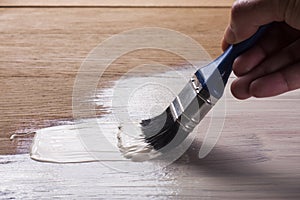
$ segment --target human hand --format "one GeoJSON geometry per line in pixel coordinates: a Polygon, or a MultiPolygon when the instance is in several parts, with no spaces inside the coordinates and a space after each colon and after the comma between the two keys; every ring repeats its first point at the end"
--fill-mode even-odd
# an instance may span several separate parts
{"type": "Polygon", "coordinates": [[[231,85],[232,94],[239,99],[246,99],[252,96],[257,97],[268,97],[277,95],[300,88],[300,0],[237,0],[232,7],[231,19],[230,24],[226,30],[222,44],[223,51],[227,48],[229,44],[236,44],[248,38],[258,30],[259,26],[276,21],[280,23],[274,23],[257,44],[248,51],[238,57],[233,64],[233,70],[237,77],[231,85]]]}

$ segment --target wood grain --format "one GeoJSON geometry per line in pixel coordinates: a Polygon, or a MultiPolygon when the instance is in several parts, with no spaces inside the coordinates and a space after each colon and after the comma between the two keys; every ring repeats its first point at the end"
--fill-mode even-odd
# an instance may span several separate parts
{"type": "MultiPolygon", "coordinates": [[[[299,169],[300,156],[299,141],[300,143],[299,106],[300,91],[296,91],[277,97],[265,99],[252,99],[242,102],[233,98],[226,88],[227,112],[221,137],[217,145],[208,157],[201,160],[197,157],[202,138],[196,140],[186,153],[176,162],[161,170],[151,173],[122,173],[109,167],[109,163],[87,163],[62,165],[36,162],[29,159],[28,151],[32,138],[21,138],[10,142],[9,137],[14,132],[29,132],[42,128],[67,123],[72,120],[72,91],[77,72],[88,53],[100,43],[111,36],[130,29],[145,27],[163,27],[183,33],[200,43],[213,58],[221,54],[220,43],[229,18],[230,8],[75,8],[32,8],[25,8],[0,8],[0,123],[0,175],[2,179],[0,186],[0,198],[35,199],[47,198],[80,199],[94,198],[99,199],[177,199],[300,199],[300,173],[299,169]]],[[[111,64],[103,76],[98,89],[109,89],[114,82],[131,69],[145,63],[161,63],[177,69],[187,63],[184,59],[169,52],[150,50],[140,50],[124,55],[111,64]]],[[[100,105],[97,109],[99,117],[109,110],[100,105]]],[[[144,72],[130,74],[134,77],[141,76],[144,72]]]]}
{"type": "Polygon", "coordinates": [[[52,6],[57,7],[64,6],[68,7],[72,6],[78,7],[78,6],[82,7],[86,6],[91,7],[96,7],[94,6],[101,7],[230,7],[235,0],[191,0],[187,1],[183,0],[167,0],[163,1],[159,0],[129,0],[125,1],[121,0],[111,0],[107,1],[103,0],[75,0],[77,1],[69,0],[50,0],[46,1],[40,0],[25,0],[27,1],[19,0],[0,0],[0,6],[38,6],[36,7],[45,6],[52,6]]]}
{"type": "MultiPolygon", "coordinates": [[[[146,8],[134,9],[134,15],[131,8],[87,8],[83,9],[77,8],[70,9],[58,8],[21,8],[17,9],[1,8],[0,36],[1,44],[0,49],[1,53],[0,58],[1,115],[0,124],[2,128],[1,137],[8,138],[13,132],[24,132],[51,125],[58,119],[72,119],[72,91],[76,73],[82,62],[91,50],[101,42],[114,34],[131,29],[143,27],[160,27],[175,30],[187,35],[199,42],[214,57],[221,53],[220,42],[228,17],[228,9],[207,9],[169,8],[162,9],[146,8]]],[[[112,80],[136,65],[151,61],[175,65],[179,65],[183,60],[169,53],[140,51],[124,57],[116,61],[106,73],[107,80],[112,80]]],[[[1,144],[1,152],[12,152],[9,145],[1,144]]],[[[7,139],[3,139],[7,143],[7,139]]]]}

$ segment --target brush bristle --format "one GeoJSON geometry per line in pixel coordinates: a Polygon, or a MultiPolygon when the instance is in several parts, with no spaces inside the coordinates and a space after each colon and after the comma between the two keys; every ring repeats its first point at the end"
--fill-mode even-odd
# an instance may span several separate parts
{"type": "Polygon", "coordinates": [[[155,148],[154,149],[158,150],[162,148],[166,145],[170,143],[176,135],[180,126],[180,125],[177,120],[174,120],[174,118],[171,113],[170,108],[167,108],[163,113],[151,119],[143,120],[142,120],[141,124],[140,122],[142,131],[145,137],[145,141],[155,148]]]}
{"type": "Polygon", "coordinates": [[[207,105],[205,101],[197,95],[190,103],[187,107],[184,113],[176,118],[172,114],[170,107],[169,107],[161,114],[155,117],[150,119],[144,120],[140,123],[142,132],[144,134],[145,140],[150,145],[156,150],[167,151],[181,144],[188,135],[207,113],[211,107],[207,105]],[[192,115],[193,120],[190,119],[192,115]],[[168,146],[168,148],[165,147],[168,146]]]}

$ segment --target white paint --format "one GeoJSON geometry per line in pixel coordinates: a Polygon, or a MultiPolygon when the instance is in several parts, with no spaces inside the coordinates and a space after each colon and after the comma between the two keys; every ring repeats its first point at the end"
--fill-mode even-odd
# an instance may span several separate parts
{"type": "Polygon", "coordinates": [[[145,142],[143,137],[137,138],[130,138],[125,141],[127,142],[123,142],[124,138],[124,132],[123,127],[119,126],[119,131],[117,136],[118,140],[118,146],[120,151],[123,155],[125,158],[140,162],[149,160],[161,155],[160,152],[154,150],[152,146],[146,143],[145,142]]]}
{"type": "MultiPolygon", "coordinates": [[[[168,107],[171,102],[187,83],[189,79],[196,70],[194,67],[187,67],[177,71],[165,66],[152,64],[151,66],[147,65],[142,65],[134,68],[118,80],[113,88],[100,90],[95,99],[95,104],[108,108],[109,114],[101,116],[101,118],[87,119],[82,119],[72,125],[58,126],[39,130],[34,139],[31,151],[31,158],[35,160],[66,163],[73,162],[108,161],[123,161],[127,159],[140,162],[151,161],[150,169],[170,164],[179,158],[190,146],[197,132],[197,128],[177,147],[163,154],[156,151],[148,144],[144,142],[144,137],[141,131],[139,123],[142,119],[148,119],[158,115],[168,107]],[[147,71],[143,68],[151,68],[152,72],[141,77],[133,77],[141,71],[147,71]],[[154,74],[156,66],[158,71],[163,69],[168,72],[158,74],[154,74]],[[159,157],[159,161],[153,166],[154,159],[159,157]]],[[[225,116],[221,114],[216,116],[217,122],[212,125],[213,134],[206,134],[207,138],[211,137],[209,144],[203,145],[203,149],[208,149],[205,153],[206,156],[217,142],[223,123],[218,122],[223,120],[225,116]]],[[[127,171],[137,167],[121,165],[112,167],[119,170],[123,170],[127,171]]],[[[224,113],[225,106],[221,106],[217,111],[222,111],[217,113],[224,113]]]]}
{"type": "Polygon", "coordinates": [[[100,90],[95,99],[96,104],[106,107],[110,113],[97,119],[93,119],[83,120],[79,123],[46,128],[37,131],[31,149],[31,158],[35,160],[50,162],[68,163],[72,162],[109,161],[123,161],[129,159],[136,161],[145,161],[154,158],[160,154],[144,143],[139,131],[134,130],[140,128],[136,125],[140,120],[155,116],[164,110],[187,82],[195,70],[192,66],[179,71],[170,71],[160,74],[151,74],[147,76],[128,78],[129,73],[134,73],[134,71],[130,71],[127,75],[118,80],[113,88],[100,90]],[[118,130],[120,125],[122,125],[122,130],[118,130]]]}

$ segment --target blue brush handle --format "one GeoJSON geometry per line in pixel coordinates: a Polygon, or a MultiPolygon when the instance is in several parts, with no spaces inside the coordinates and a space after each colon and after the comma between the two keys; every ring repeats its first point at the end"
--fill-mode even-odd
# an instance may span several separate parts
{"type": "Polygon", "coordinates": [[[248,50],[257,43],[257,42],[265,32],[266,30],[272,24],[266,24],[268,25],[261,26],[255,34],[248,39],[242,42],[237,44],[231,45],[229,47],[222,55],[206,66],[198,70],[195,74],[203,87],[209,90],[210,94],[214,96],[219,99],[223,95],[224,87],[226,84],[232,71],[232,66],[234,61],[238,56],[242,54],[248,50]]]}

